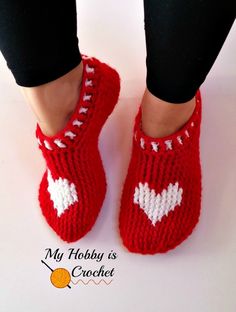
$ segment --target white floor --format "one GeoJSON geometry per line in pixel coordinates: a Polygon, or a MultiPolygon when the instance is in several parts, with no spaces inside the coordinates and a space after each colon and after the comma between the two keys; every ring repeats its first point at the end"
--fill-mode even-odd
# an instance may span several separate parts
{"type": "MultiPolygon", "coordinates": [[[[236,25],[234,25],[207,79],[201,88],[204,105],[201,139],[201,151],[204,186],[201,221],[191,237],[175,250],[165,255],[145,256],[130,254],[122,247],[117,228],[120,189],[126,173],[130,152],[132,122],[144,87],[145,79],[145,52],[142,1],[128,1],[88,0],[78,2],[78,17],[80,44],[82,52],[99,58],[111,64],[119,70],[122,80],[122,91],[119,103],[102,131],[100,146],[109,185],[106,198],[100,216],[93,230],[79,242],[69,245],[61,241],[47,225],[41,214],[37,199],[38,186],[44,169],[44,162],[34,138],[35,120],[29,108],[25,103],[2,57],[0,59],[0,100],[1,104],[0,125],[0,201],[0,266],[1,270],[0,307],[1,312],[29,311],[38,312],[59,311],[118,312],[128,311],[167,312],[179,311],[184,312],[235,312],[236,306],[236,170],[236,58],[236,25]],[[55,288],[50,281],[50,270],[40,261],[43,260],[54,269],[60,267],[71,270],[79,264],[85,269],[96,269],[103,265],[107,269],[116,268],[112,282],[108,285],[103,282],[96,286],[92,281],[86,286],[82,282],[63,289],[55,288]],[[80,248],[82,252],[95,250],[105,254],[101,263],[94,260],[67,260],[68,248],[80,248]],[[45,248],[58,249],[65,254],[60,263],[52,259],[45,259],[45,248]],[[111,250],[117,252],[118,258],[114,260],[104,259],[111,250]]],[[[72,278],[75,283],[79,278],[72,278]]],[[[84,283],[89,278],[83,278],[84,283]]],[[[107,283],[112,279],[106,278],[107,283]]]]}

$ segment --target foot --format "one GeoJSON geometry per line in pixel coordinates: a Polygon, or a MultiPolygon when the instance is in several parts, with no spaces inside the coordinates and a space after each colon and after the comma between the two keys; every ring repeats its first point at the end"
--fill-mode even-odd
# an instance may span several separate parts
{"type": "Polygon", "coordinates": [[[123,188],[119,221],[120,233],[124,244],[129,251],[144,254],[149,254],[162,253],[174,248],[190,235],[198,221],[200,213],[201,201],[201,169],[199,147],[199,142],[201,118],[201,101],[200,90],[196,95],[196,104],[193,113],[185,124],[179,129],[173,133],[161,138],[154,138],[145,134],[142,128],[142,112],[140,108],[135,121],[132,153],[127,176],[123,188]]]}
{"type": "Polygon", "coordinates": [[[106,64],[101,62],[95,58],[90,58],[83,56],[83,63],[84,67],[81,91],[76,108],[74,112],[63,129],[53,136],[49,136],[45,135],[39,125],[37,125],[36,134],[40,148],[46,161],[46,170],[40,185],[39,192],[39,200],[42,212],[48,223],[52,228],[64,241],[71,242],[76,241],[85,235],[92,227],[96,220],[104,199],[106,190],[106,182],[104,170],[98,148],[98,137],[102,127],[108,117],[111,113],[118,99],[120,87],[120,80],[117,72],[106,64]]]}
{"type": "Polygon", "coordinates": [[[142,128],[144,133],[149,136],[155,138],[161,138],[176,132],[187,122],[195,109],[196,101],[195,97],[192,99],[182,104],[178,104],[166,102],[152,95],[148,89],[146,89],[143,96],[141,104],[142,114],[142,128]]]}
{"type": "Polygon", "coordinates": [[[19,87],[23,94],[37,118],[38,123],[41,129],[45,135],[49,136],[53,136],[66,126],[67,123],[74,111],[77,104],[81,89],[83,69],[83,62],[81,61],[79,65],[74,68],[66,74],[62,76],[57,79],[41,85],[34,87],[26,88],[28,87],[19,87]]]}

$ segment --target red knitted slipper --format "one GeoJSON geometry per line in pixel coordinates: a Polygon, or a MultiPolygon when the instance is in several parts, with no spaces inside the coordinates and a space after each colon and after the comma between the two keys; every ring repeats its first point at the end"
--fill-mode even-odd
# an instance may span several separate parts
{"type": "Polygon", "coordinates": [[[153,139],[144,134],[141,128],[141,106],[135,120],[132,154],[130,163],[122,194],[120,216],[120,232],[124,245],[132,252],[147,254],[162,253],[174,248],[189,236],[197,223],[200,215],[202,183],[201,180],[201,169],[199,145],[202,104],[200,90],[196,92],[196,105],[193,114],[185,125],[179,130],[173,134],[162,138],[153,139]]]}
{"type": "Polygon", "coordinates": [[[82,86],[76,109],[64,129],[52,137],[45,136],[37,123],[36,136],[41,150],[46,161],[46,169],[41,182],[39,190],[39,200],[42,212],[48,223],[59,236],[64,240],[68,242],[72,242],[77,240],[84,236],[92,227],[95,222],[103,202],[106,190],[106,185],[105,174],[98,148],[98,138],[101,128],[112,111],[118,99],[120,88],[120,79],[118,73],[111,67],[95,58],[89,58],[82,54],[83,68],[82,86]]]}

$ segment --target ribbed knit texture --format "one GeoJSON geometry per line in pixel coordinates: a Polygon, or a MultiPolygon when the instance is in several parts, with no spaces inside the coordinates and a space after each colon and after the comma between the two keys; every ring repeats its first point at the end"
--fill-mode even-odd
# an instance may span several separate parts
{"type": "Polygon", "coordinates": [[[168,136],[161,138],[151,138],[143,133],[141,125],[141,106],[135,120],[132,153],[127,175],[123,189],[119,222],[120,232],[124,245],[132,252],[147,254],[162,253],[174,248],[190,235],[199,219],[201,204],[201,196],[202,188],[200,154],[199,145],[202,108],[200,89],[196,94],[196,105],[193,113],[185,125],[178,131],[168,136]]]}
{"type": "Polygon", "coordinates": [[[36,130],[36,136],[41,150],[46,162],[46,170],[41,181],[39,191],[39,202],[44,216],[51,227],[64,241],[71,242],[78,240],[86,234],[92,227],[95,222],[103,202],[106,190],[106,183],[105,174],[98,148],[98,138],[101,128],[112,111],[118,99],[120,88],[120,79],[118,73],[108,65],[95,58],[90,58],[82,54],[83,68],[82,87],[76,108],[65,128],[54,136],[50,137],[43,134],[38,124],[36,130]]]}

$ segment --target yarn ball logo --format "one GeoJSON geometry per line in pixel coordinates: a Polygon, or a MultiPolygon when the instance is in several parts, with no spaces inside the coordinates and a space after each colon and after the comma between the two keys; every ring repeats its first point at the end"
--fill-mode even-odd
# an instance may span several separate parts
{"type": "Polygon", "coordinates": [[[71,280],[71,278],[70,274],[67,269],[62,268],[58,268],[53,271],[52,272],[50,278],[51,282],[55,287],[60,288],[64,288],[68,286],[71,280]]]}
{"type": "Polygon", "coordinates": [[[54,286],[57,288],[64,288],[66,287],[71,288],[71,286],[69,285],[71,281],[71,276],[68,270],[64,268],[58,268],[54,270],[47,264],[42,260],[40,261],[47,267],[48,267],[51,272],[50,279],[51,282],[53,286],[54,286]]]}

